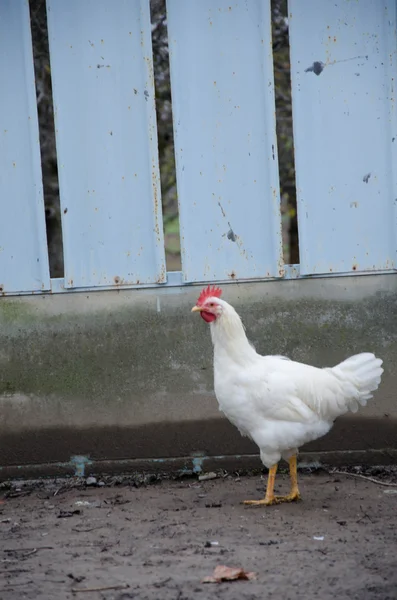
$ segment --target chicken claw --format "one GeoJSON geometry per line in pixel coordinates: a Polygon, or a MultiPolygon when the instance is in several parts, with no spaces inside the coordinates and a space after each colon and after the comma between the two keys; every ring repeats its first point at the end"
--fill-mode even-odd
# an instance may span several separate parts
{"type": "Polygon", "coordinates": [[[297,458],[295,454],[289,459],[289,463],[291,484],[291,490],[289,494],[285,496],[274,496],[274,490],[275,478],[278,465],[275,465],[269,469],[267,488],[265,498],[261,500],[247,500],[243,502],[244,505],[253,506],[266,506],[275,505],[287,502],[299,501],[301,498],[298,487],[297,478],[297,458]]]}
{"type": "Polygon", "coordinates": [[[266,498],[259,500],[247,500],[243,501],[243,504],[249,506],[268,506],[281,503],[280,502],[275,495],[273,498],[266,498]]]}
{"type": "Polygon", "coordinates": [[[288,495],[284,496],[275,496],[277,503],[290,502],[299,501],[301,500],[301,496],[298,489],[295,491],[291,491],[288,495]]]}
{"type": "Polygon", "coordinates": [[[276,504],[278,503],[274,494],[275,478],[278,466],[277,464],[272,467],[269,470],[267,486],[266,494],[264,499],[260,500],[247,500],[242,503],[245,505],[258,506],[267,505],[265,506],[276,504]]]}

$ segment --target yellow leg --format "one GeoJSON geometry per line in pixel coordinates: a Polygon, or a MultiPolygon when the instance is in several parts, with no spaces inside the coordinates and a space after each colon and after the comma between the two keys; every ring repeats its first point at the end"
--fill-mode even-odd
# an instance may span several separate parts
{"type": "Polygon", "coordinates": [[[243,504],[253,506],[270,505],[278,503],[275,496],[274,497],[274,492],[275,478],[277,470],[278,465],[277,464],[272,467],[269,470],[267,486],[265,498],[261,500],[247,500],[243,502],[243,504]]]}
{"type": "Polygon", "coordinates": [[[301,497],[299,491],[297,477],[297,458],[295,454],[289,460],[291,486],[291,490],[289,494],[285,496],[275,496],[274,493],[275,478],[277,470],[277,464],[270,468],[269,471],[267,486],[265,498],[261,500],[247,500],[242,503],[251,506],[265,506],[277,504],[285,502],[291,502],[300,500],[301,497]]]}
{"type": "Polygon", "coordinates": [[[291,489],[290,496],[292,496],[294,500],[298,500],[301,498],[298,486],[297,463],[297,456],[295,455],[290,458],[289,463],[290,469],[291,489]]]}
{"type": "Polygon", "coordinates": [[[301,499],[301,498],[298,486],[297,469],[297,456],[295,455],[289,459],[290,478],[291,484],[291,489],[289,494],[285,496],[275,496],[277,502],[288,502],[297,501],[301,499]]]}

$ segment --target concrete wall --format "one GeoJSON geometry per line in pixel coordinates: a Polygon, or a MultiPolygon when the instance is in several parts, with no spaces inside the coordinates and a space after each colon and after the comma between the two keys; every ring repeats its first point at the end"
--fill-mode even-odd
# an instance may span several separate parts
{"type": "MultiPolygon", "coordinates": [[[[201,287],[189,287],[0,298],[0,344],[0,478],[16,474],[65,472],[69,473],[90,471],[191,466],[208,468],[212,465],[260,465],[256,447],[240,435],[219,413],[213,392],[212,349],[208,327],[197,315],[190,313],[201,287]]],[[[372,351],[384,359],[385,371],[381,387],[373,401],[357,415],[341,418],[329,435],[305,448],[304,456],[334,462],[364,461],[389,462],[397,457],[397,275],[373,275],[309,280],[224,285],[224,299],[233,304],[242,317],[249,336],[260,353],[277,353],[318,366],[330,366],[358,351],[372,351]]]]}

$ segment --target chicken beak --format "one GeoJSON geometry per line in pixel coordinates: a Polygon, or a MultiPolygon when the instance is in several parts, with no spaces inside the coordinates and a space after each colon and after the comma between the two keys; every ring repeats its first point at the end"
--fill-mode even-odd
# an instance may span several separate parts
{"type": "Polygon", "coordinates": [[[203,309],[202,308],[198,306],[194,306],[191,311],[192,312],[201,312],[203,309]]]}

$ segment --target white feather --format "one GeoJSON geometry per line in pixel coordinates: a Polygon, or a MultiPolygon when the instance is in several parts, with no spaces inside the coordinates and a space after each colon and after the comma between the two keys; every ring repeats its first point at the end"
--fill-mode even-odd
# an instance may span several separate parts
{"type": "Polygon", "coordinates": [[[383,371],[382,361],[370,353],[362,353],[349,358],[335,367],[322,369],[289,360],[284,357],[259,355],[248,341],[240,318],[232,306],[219,298],[210,299],[222,306],[222,314],[210,325],[214,351],[214,387],[219,406],[229,420],[245,435],[249,437],[259,446],[262,460],[266,467],[270,467],[277,463],[281,457],[288,459],[302,445],[326,434],[331,428],[335,419],[349,410],[355,412],[359,405],[365,405],[379,385],[383,371]]]}

